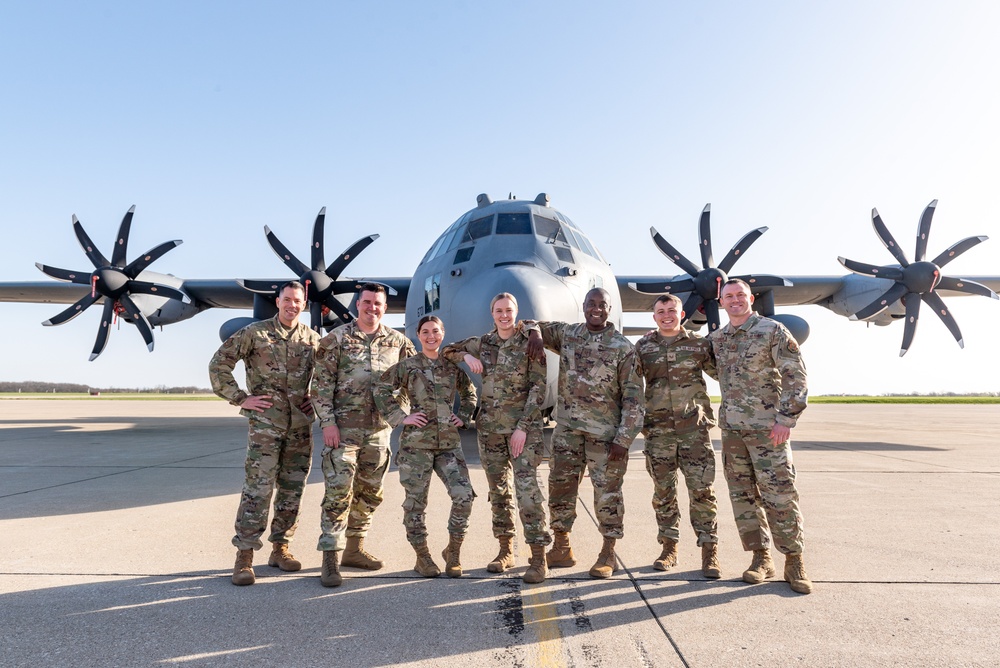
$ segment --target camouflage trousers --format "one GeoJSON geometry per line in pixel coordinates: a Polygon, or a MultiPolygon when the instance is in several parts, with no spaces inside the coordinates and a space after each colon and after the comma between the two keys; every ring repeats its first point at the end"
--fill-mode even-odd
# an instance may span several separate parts
{"type": "Polygon", "coordinates": [[[425,543],[427,539],[426,512],[431,475],[435,472],[444,483],[452,500],[452,506],[448,524],[448,533],[463,536],[467,533],[475,493],[472,488],[468,468],[461,448],[445,449],[423,449],[400,445],[396,458],[401,483],[405,493],[403,505],[406,534],[411,545],[425,543]]]}
{"type": "Polygon", "coordinates": [[[325,482],[325,494],[322,502],[321,531],[317,549],[321,551],[342,551],[346,543],[345,536],[364,537],[370,527],[373,513],[383,500],[383,482],[389,466],[390,456],[389,446],[391,429],[387,428],[376,432],[362,429],[342,428],[340,432],[340,444],[338,448],[323,448],[321,461],[325,482]]]}
{"type": "Polygon", "coordinates": [[[235,524],[235,535],[231,542],[239,549],[259,549],[263,546],[260,538],[266,528],[270,503],[273,495],[274,516],[271,525],[270,542],[287,544],[293,536],[297,522],[301,497],[311,465],[312,441],[312,425],[284,430],[255,420],[250,420],[247,454],[245,464],[246,477],[235,524]]]}
{"type": "Polygon", "coordinates": [[[658,542],[662,543],[668,539],[679,543],[680,515],[677,496],[677,470],[682,472],[688,491],[690,520],[699,544],[718,543],[717,502],[713,487],[715,475],[715,453],[707,430],[698,430],[680,434],[651,431],[646,435],[645,444],[646,469],[653,481],[654,487],[652,503],[658,526],[658,542]]]}
{"type": "Polygon", "coordinates": [[[486,434],[481,429],[478,433],[478,442],[481,461],[489,486],[489,499],[491,504],[493,533],[495,537],[515,536],[514,513],[515,495],[526,542],[530,544],[548,545],[552,540],[546,528],[545,501],[538,469],[543,453],[542,435],[539,431],[529,432],[524,449],[517,458],[512,458],[509,447],[510,434],[486,434]]]}
{"type": "Polygon", "coordinates": [[[628,460],[614,461],[609,460],[610,443],[583,432],[566,429],[560,424],[555,429],[552,440],[552,458],[550,462],[549,489],[549,503],[551,526],[554,531],[571,532],[577,515],[576,508],[579,488],[585,469],[589,471],[594,491],[594,508],[601,535],[610,538],[622,538],[624,510],[622,487],[628,460]]]}
{"type": "Polygon", "coordinates": [[[748,551],[770,547],[772,535],[776,549],[785,554],[800,554],[803,550],[803,520],[799,505],[799,497],[795,485],[795,470],[789,441],[775,447],[768,438],[769,431],[747,431],[723,430],[723,463],[736,523],[744,549],[748,551]]]}

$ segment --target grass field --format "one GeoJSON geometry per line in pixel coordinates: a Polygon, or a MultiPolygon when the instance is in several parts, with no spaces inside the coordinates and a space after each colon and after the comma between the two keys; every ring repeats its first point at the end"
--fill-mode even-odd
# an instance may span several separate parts
{"type": "MultiPolygon", "coordinates": [[[[815,404],[1000,404],[1000,397],[994,396],[810,396],[809,402],[815,404]]],[[[223,401],[213,394],[127,393],[103,393],[98,396],[91,396],[85,393],[0,393],[0,400],[32,399],[37,400],[87,400],[92,401],[125,400],[144,401],[155,400],[178,401],[223,401]]],[[[719,403],[719,397],[714,396],[711,401],[719,403]]]]}
{"type": "Polygon", "coordinates": [[[92,396],[86,393],[0,393],[0,400],[86,400],[92,401],[125,400],[145,401],[150,400],[183,401],[223,401],[213,394],[206,393],[202,394],[143,393],[102,393],[96,396],[92,396]]]}

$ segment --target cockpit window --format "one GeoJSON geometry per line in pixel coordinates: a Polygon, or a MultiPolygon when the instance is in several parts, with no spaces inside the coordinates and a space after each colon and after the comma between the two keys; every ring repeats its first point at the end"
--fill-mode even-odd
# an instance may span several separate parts
{"type": "Polygon", "coordinates": [[[558,221],[539,216],[535,216],[535,224],[536,234],[545,238],[549,243],[560,242],[566,245],[568,242],[558,221]]]}
{"type": "Polygon", "coordinates": [[[504,234],[508,235],[515,234],[532,234],[531,225],[530,214],[526,213],[499,213],[498,217],[496,233],[499,235],[504,234]]]}
{"type": "Polygon", "coordinates": [[[469,223],[461,239],[461,243],[470,242],[483,237],[489,236],[492,231],[493,216],[491,215],[486,217],[474,220],[469,223]]]}

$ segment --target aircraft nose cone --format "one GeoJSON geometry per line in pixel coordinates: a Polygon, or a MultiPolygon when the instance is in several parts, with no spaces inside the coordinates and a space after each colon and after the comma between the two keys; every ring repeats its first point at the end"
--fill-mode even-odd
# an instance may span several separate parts
{"type": "Polygon", "coordinates": [[[936,286],[940,279],[940,269],[934,264],[930,262],[916,262],[905,268],[902,282],[910,292],[919,293],[926,293],[931,291],[936,286]]]}
{"type": "Polygon", "coordinates": [[[112,298],[117,298],[126,291],[129,278],[120,269],[114,268],[104,268],[96,271],[91,275],[97,278],[96,284],[98,291],[103,294],[112,298]]]}

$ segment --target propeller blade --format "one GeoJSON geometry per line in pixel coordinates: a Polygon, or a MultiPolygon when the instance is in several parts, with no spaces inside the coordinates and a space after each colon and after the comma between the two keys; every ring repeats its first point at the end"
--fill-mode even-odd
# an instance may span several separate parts
{"type": "Polygon", "coordinates": [[[88,293],[71,306],[50,319],[43,322],[43,326],[56,326],[72,320],[102,297],[99,295],[92,296],[88,293]]]}
{"type": "Polygon", "coordinates": [[[183,243],[183,240],[174,240],[160,244],[134,260],[123,269],[124,273],[130,278],[135,278],[152,263],[169,251],[183,243]]]}
{"type": "Polygon", "coordinates": [[[878,237],[903,268],[909,266],[909,262],[906,257],[904,252],[900,249],[897,243],[883,222],[875,207],[872,210],[872,223],[878,237]]]}
{"type": "Polygon", "coordinates": [[[768,228],[765,226],[754,230],[743,236],[733,247],[718,266],[718,269],[727,274],[728,274],[732,267],[739,258],[768,228]]]}
{"type": "Polygon", "coordinates": [[[695,291],[694,290],[683,305],[682,310],[686,315],[684,319],[684,322],[691,320],[693,315],[702,304],[704,301],[700,294],[695,291]]]}
{"type": "Polygon", "coordinates": [[[328,307],[340,318],[343,323],[347,324],[354,320],[353,314],[337,300],[331,296],[323,303],[328,307]]]}
{"type": "Polygon", "coordinates": [[[917,298],[919,294],[910,292],[907,296],[905,310],[906,312],[903,338],[900,351],[900,358],[907,352],[913,340],[919,315],[921,300],[917,298]]]}
{"type": "Polygon", "coordinates": [[[117,239],[112,251],[112,259],[111,264],[119,268],[125,268],[128,241],[132,219],[134,214],[135,206],[133,205],[124,216],[119,229],[117,239]]]}
{"type": "Polygon", "coordinates": [[[767,287],[792,287],[792,282],[781,277],[770,275],[746,275],[736,277],[748,283],[753,289],[767,287]]]}
{"type": "Polygon", "coordinates": [[[935,258],[932,262],[939,267],[943,267],[958,256],[977,245],[987,240],[989,236],[977,236],[964,239],[954,244],[935,258]]]}
{"type": "Polygon", "coordinates": [[[147,346],[148,351],[152,352],[154,347],[154,339],[152,329],[146,317],[134,302],[126,293],[120,296],[119,301],[125,309],[125,316],[131,319],[141,334],[147,346]]]}
{"type": "Polygon", "coordinates": [[[631,282],[627,284],[631,289],[644,294],[657,294],[672,293],[674,294],[693,291],[695,288],[693,279],[683,279],[679,280],[665,282],[657,282],[639,283],[631,282]]]}
{"type": "Polygon", "coordinates": [[[73,227],[78,240],[87,256],[96,268],[109,266],[110,264],[89,237],[81,224],[74,214],[72,220],[73,227]]]}
{"type": "Polygon", "coordinates": [[[330,277],[334,279],[339,278],[344,269],[357,254],[361,252],[377,239],[379,238],[379,234],[373,234],[369,236],[361,238],[353,244],[333,262],[330,264],[325,273],[330,277]]]}
{"type": "Polygon", "coordinates": [[[313,242],[311,250],[311,261],[312,269],[316,271],[323,271],[325,266],[324,253],[323,249],[324,245],[324,232],[326,208],[324,205],[319,212],[314,223],[313,236],[313,242]]]}
{"type": "Polygon", "coordinates": [[[265,235],[272,249],[282,261],[296,276],[300,276],[308,272],[310,269],[294,256],[280,241],[267,226],[264,227],[265,235]]]}
{"type": "Polygon", "coordinates": [[[940,280],[936,288],[938,290],[947,290],[961,292],[968,294],[985,296],[994,299],[1000,299],[1000,297],[993,290],[986,286],[977,282],[953,277],[943,276],[940,280]]]}
{"type": "Polygon", "coordinates": [[[658,233],[655,228],[651,227],[650,231],[653,241],[661,252],[676,265],[691,276],[696,276],[701,270],[677,250],[658,233]]]}
{"type": "Polygon", "coordinates": [[[710,332],[718,330],[720,326],[719,302],[715,300],[708,300],[704,302],[706,318],[710,332]]]}
{"type": "Polygon", "coordinates": [[[865,320],[879,314],[898,300],[907,293],[907,288],[901,283],[896,282],[885,293],[867,306],[849,317],[851,321],[865,320]]]}
{"type": "Polygon", "coordinates": [[[711,240],[710,213],[710,204],[706,204],[700,217],[699,226],[700,245],[699,246],[701,254],[702,264],[705,267],[713,267],[714,263],[711,240]]]}
{"type": "Polygon", "coordinates": [[[950,331],[960,347],[964,349],[964,341],[959,326],[947,308],[942,298],[934,292],[920,294],[921,298],[928,306],[930,306],[950,331]]]}
{"type": "Polygon", "coordinates": [[[237,283],[242,287],[252,292],[263,294],[271,294],[276,293],[280,287],[284,282],[278,282],[250,279],[237,279],[237,283]]]}
{"type": "Polygon", "coordinates": [[[855,261],[842,257],[837,257],[838,261],[848,270],[861,275],[868,276],[872,276],[894,280],[901,280],[903,276],[902,270],[896,267],[878,266],[855,261]]]}
{"type": "Polygon", "coordinates": [[[77,284],[90,285],[91,279],[91,274],[62,269],[46,265],[39,263],[35,263],[35,266],[46,275],[52,278],[77,284]]]}
{"type": "Polygon", "coordinates": [[[323,312],[322,314],[323,304],[318,301],[314,301],[310,303],[310,325],[312,329],[318,333],[321,333],[323,324],[323,312]]]}
{"type": "Polygon", "coordinates": [[[923,261],[925,257],[931,223],[938,201],[935,199],[926,207],[922,214],[918,227],[914,261],[919,262],[923,261]]]}
{"type": "Polygon", "coordinates": [[[128,292],[132,294],[145,294],[169,298],[177,300],[183,303],[190,303],[189,297],[181,291],[171,287],[154,283],[142,281],[129,281],[128,288],[128,292]]]}
{"type": "Polygon", "coordinates": [[[103,351],[107,344],[110,333],[110,327],[113,317],[115,300],[106,299],[104,305],[102,316],[94,346],[89,361],[95,360],[103,351]]]}

